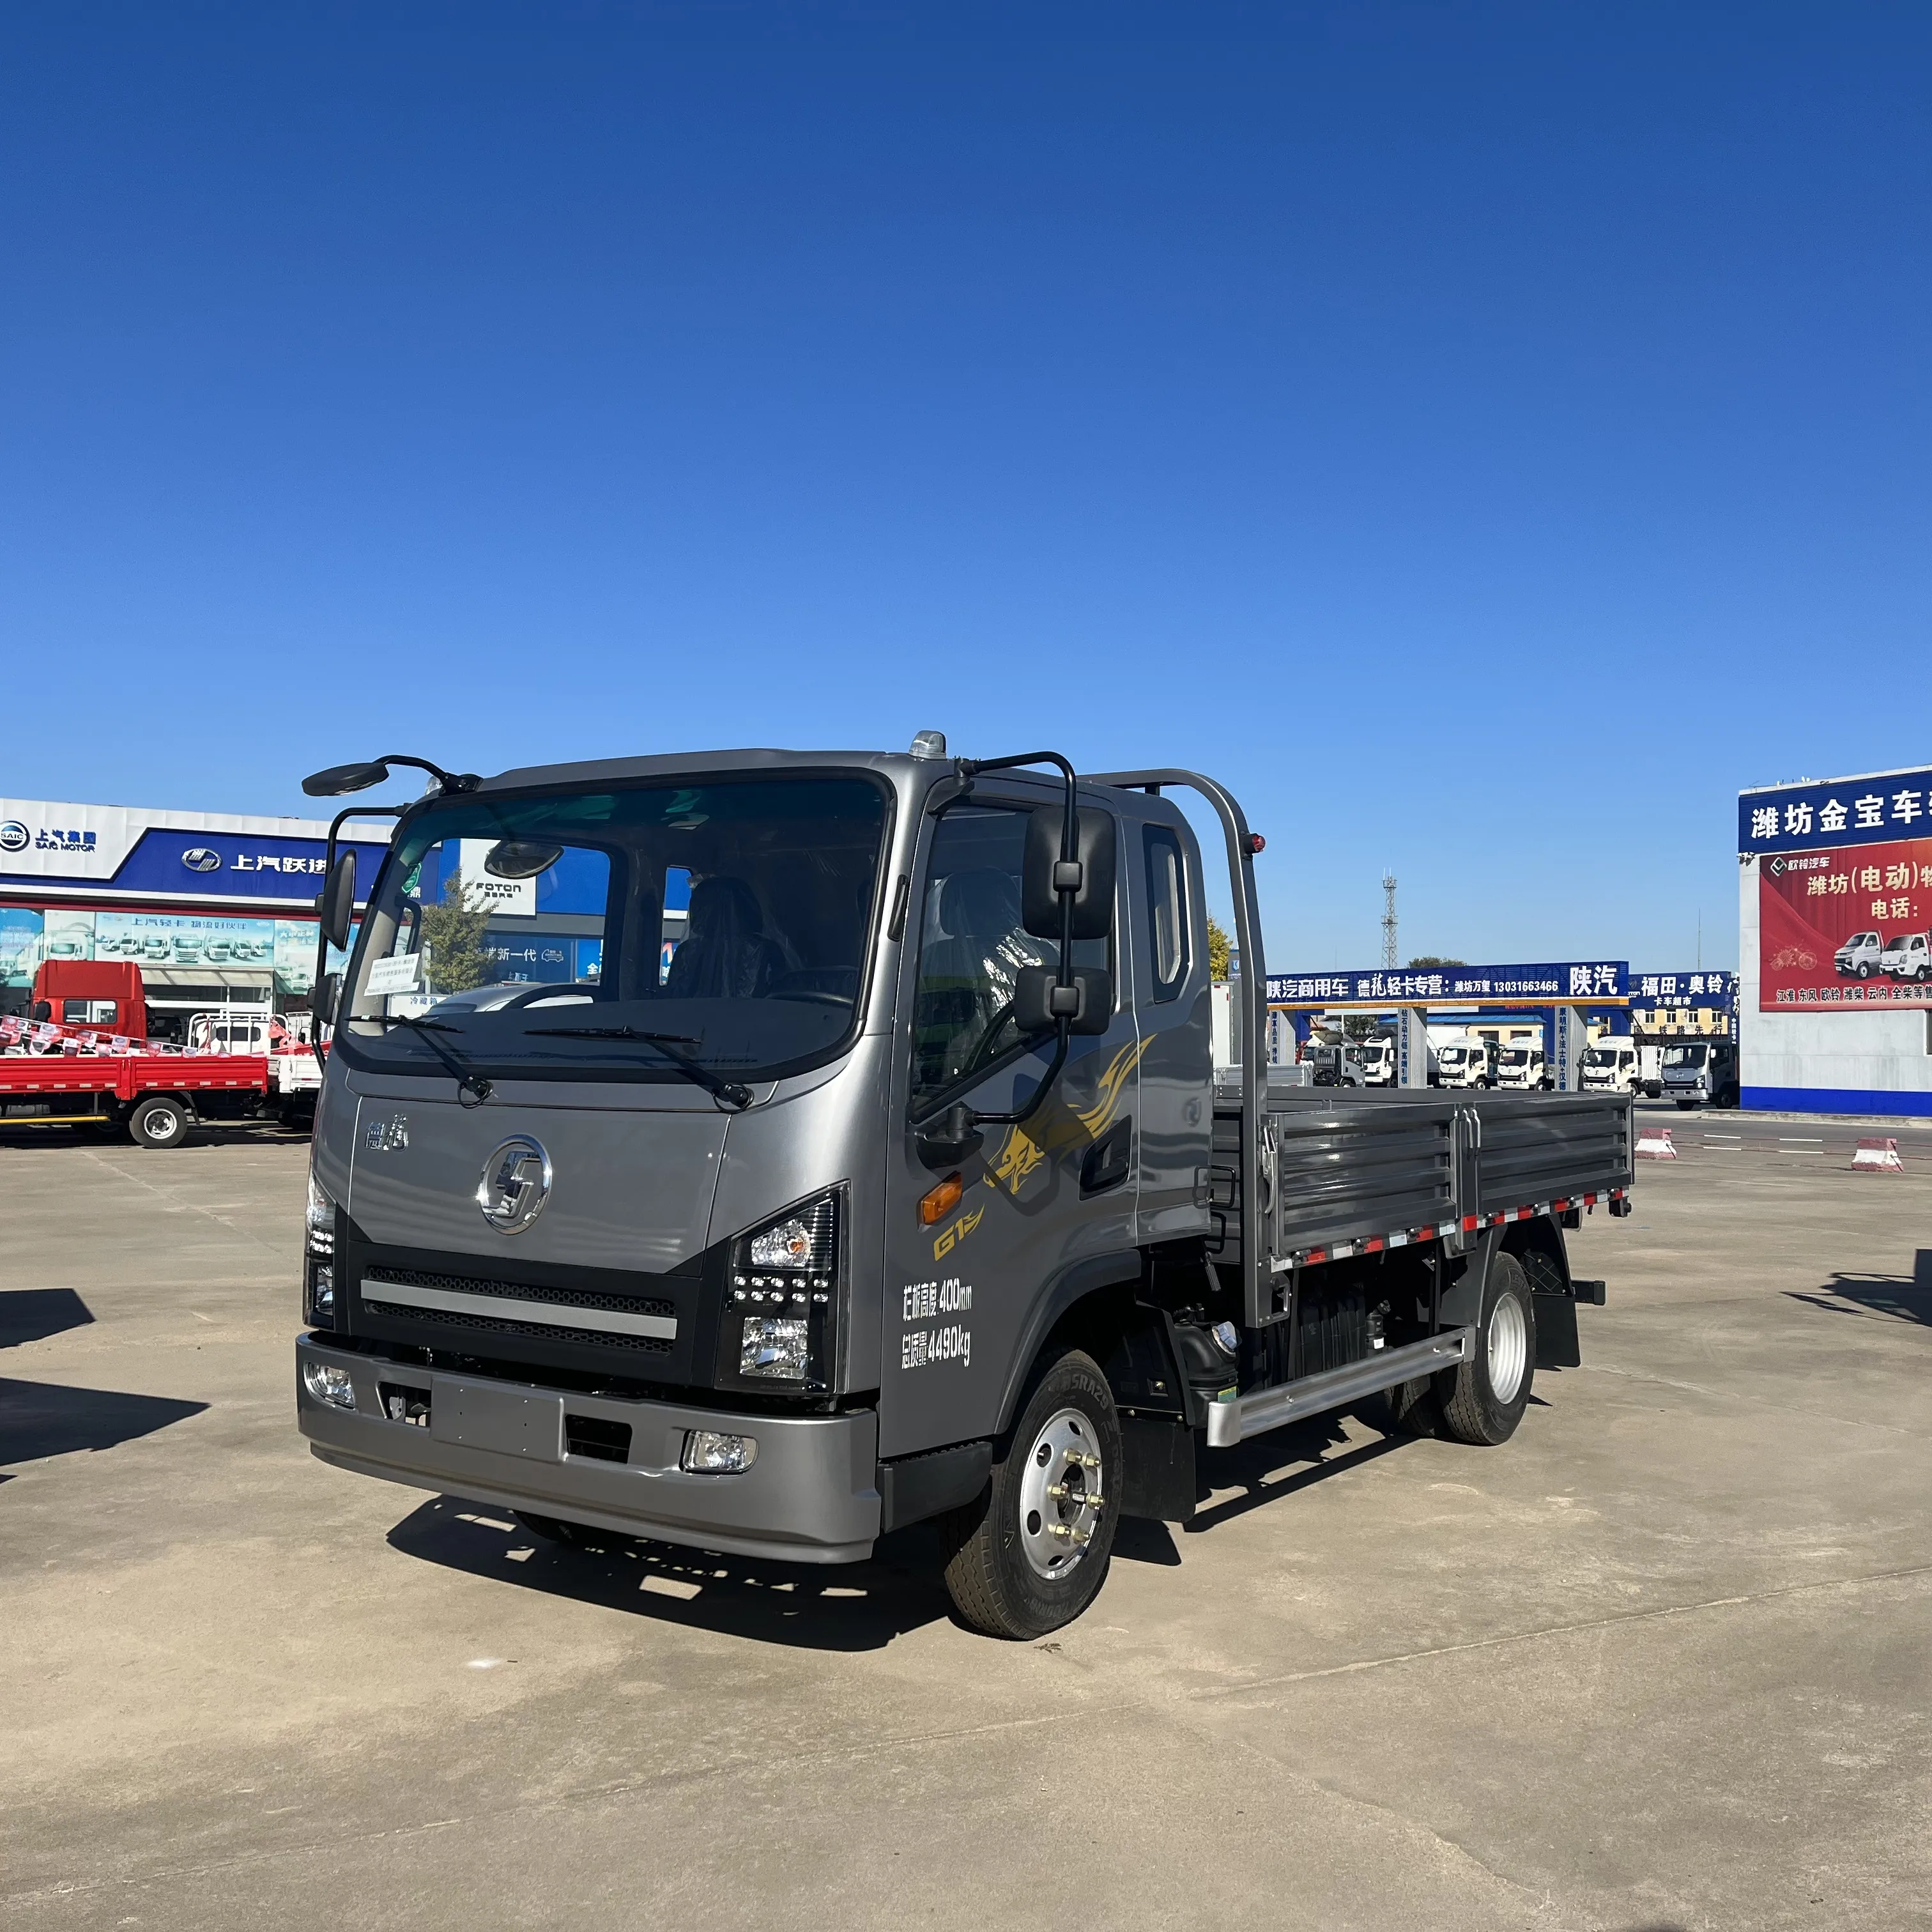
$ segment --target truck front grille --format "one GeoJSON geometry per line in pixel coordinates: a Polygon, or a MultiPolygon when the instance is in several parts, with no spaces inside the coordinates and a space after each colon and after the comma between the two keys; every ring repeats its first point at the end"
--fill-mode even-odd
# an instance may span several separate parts
{"type": "Polygon", "coordinates": [[[480,1331],[565,1341],[597,1347],[619,1346],[649,1353],[669,1353],[676,1334],[676,1304],[664,1299],[476,1278],[441,1272],[376,1264],[365,1268],[362,1276],[362,1304],[373,1315],[392,1318],[430,1322],[480,1331]]]}

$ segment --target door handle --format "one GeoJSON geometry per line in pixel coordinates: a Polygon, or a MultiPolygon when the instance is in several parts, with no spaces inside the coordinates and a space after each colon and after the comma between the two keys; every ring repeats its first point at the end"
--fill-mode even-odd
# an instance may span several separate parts
{"type": "Polygon", "coordinates": [[[1106,1135],[1088,1148],[1082,1161],[1080,1192],[1083,1198],[1108,1190],[1126,1180],[1131,1172],[1134,1126],[1130,1116],[1118,1120],[1106,1135]]]}

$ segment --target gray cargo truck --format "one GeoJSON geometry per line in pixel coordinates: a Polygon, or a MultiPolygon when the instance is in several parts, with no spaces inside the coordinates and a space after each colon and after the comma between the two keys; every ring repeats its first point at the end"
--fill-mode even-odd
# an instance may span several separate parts
{"type": "MultiPolygon", "coordinates": [[[[1374,1401],[1384,1423],[1495,1444],[1516,1429],[1537,1367],[1576,1361],[1578,1301],[1600,1301],[1603,1285],[1570,1278],[1562,1232],[1588,1209],[1627,1213],[1633,1149],[1628,1097],[1270,1088],[1252,836],[1236,800],[1211,779],[1177,770],[1077,776],[1057,754],[959,760],[931,733],[908,755],[748,751],[518,770],[485,780],[400,758],[316,775],[312,794],[356,791],[406,762],[432,772],[428,795],[403,809],[341,979],[317,977],[316,1006],[335,1026],[315,1128],[296,1383],[300,1426],[320,1457],[343,1468],[488,1502],[566,1544],[630,1536],[769,1559],[845,1564],[902,1526],[933,1520],[962,1618],[996,1636],[1034,1637],[1078,1616],[1102,1585],[1120,1516],[1189,1519],[1211,1452],[1305,1416],[1374,1401]],[[1203,854],[1173,795],[1187,790],[1220,821],[1244,974],[1235,988],[1240,1066],[1214,1066],[1203,854]],[[506,978],[503,959],[555,961],[550,978],[506,978]]],[[[342,944],[358,896],[349,853],[333,856],[320,904],[325,935],[342,944]]]]}

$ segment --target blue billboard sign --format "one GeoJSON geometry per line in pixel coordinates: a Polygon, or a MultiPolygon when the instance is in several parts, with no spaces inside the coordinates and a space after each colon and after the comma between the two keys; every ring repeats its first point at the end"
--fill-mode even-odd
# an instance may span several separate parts
{"type": "Polygon", "coordinates": [[[1625,1000],[1630,993],[1628,962],[1594,961],[1487,965],[1460,964],[1423,969],[1370,969],[1317,974],[1270,974],[1267,998],[1273,1004],[1472,1004],[1497,1001],[1625,1000]]]}
{"type": "Polygon", "coordinates": [[[1630,976],[1630,997],[1634,1002],[1667,1006],[1723,1008],[1735,1004],[1739,977],[1735,971],[1700,968],[1672,974],[1639,973],[1630,976]]]}
{"type": "Polygon", "coordinates": [[[1738,853],[1744,856],[1875,843],[1932,836],[1932,767],[1819,782],[1810,782],[1744,791],[1738,797],[1738,853]]]}

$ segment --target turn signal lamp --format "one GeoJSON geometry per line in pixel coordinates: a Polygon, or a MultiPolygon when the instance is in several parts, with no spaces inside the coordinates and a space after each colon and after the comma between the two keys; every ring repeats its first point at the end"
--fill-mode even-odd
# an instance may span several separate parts
{"type": "Polygon", "coordinates": [[[950,1174],[927,1192],[918,1203],[920,1222],[927,1226],[936,1225],[951,1214],[963,1198],[963,1186],[959,1173],[950,1174]]]}

